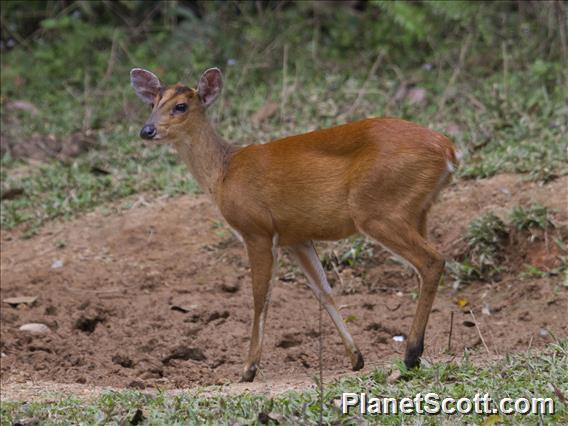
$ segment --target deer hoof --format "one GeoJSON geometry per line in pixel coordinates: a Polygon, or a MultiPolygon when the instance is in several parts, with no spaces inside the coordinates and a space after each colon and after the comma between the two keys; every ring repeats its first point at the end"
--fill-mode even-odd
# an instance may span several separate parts
{"type": "Polygon", "coordinates": [[[253,382],[254,379],[257,371],[257,369],[256,365],[252,365],[252,366],[247,368],[242,375],[241,378],[240,382],[253,382]]]}
{"type": "Polygon", "coordinates": [[[355,371],[361,370],[364,366],[364,360],[362,355],[360,351],[357,350],[354,355],[354,363],[352,360],[352,370],[355,371]]]}
{"type": "Polygon", "coordinates": [[[418,368],[420,365],[420,358],[423,352],[424,347],[422,339],[418,344],[408,346],[406,352],[404,362],[408,369],[418,368]]]}

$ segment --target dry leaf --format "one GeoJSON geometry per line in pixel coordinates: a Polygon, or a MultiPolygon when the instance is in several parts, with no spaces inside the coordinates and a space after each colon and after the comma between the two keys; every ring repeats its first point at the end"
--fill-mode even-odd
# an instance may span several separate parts
{"type": "Polygon", "coordinates": [[[465,298],[459,298],[456,302],[457,305],[462,308],[467,307],[465,306],[469,305],[469,301],[465,298]]]}
{"type": "Polygon", "coordinates": [[[501,416],[499,415],[492,415],[488,417],[481,423],[481,426],[490,426],[503,422],[503,420],[501,416]]]}
{"type": "Polygon", "coordinates": [[[13,306],[16,306],[20,304],[32,305],[37,299],[37,296],[16,296],[18,297],[14,297],[3,299],[3,302],[13,306]]]}

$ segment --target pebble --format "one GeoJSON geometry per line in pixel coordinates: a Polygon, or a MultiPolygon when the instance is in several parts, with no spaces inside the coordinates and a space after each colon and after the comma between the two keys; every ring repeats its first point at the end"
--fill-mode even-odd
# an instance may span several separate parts
{"type": "Polygon", "coordinates": [[[62,260],[54,260],[52,263],[51,268],[54,269],[58,269],[63,267],[64,265],[64,261],[62,260]]]}
{"type": "Polygon", "coordinates": [[[25,331],[35,334],[42,334],[47,333],[50,331],[49,327],[44,324],[38,323],[30,323],[22,325],[18,330],[25,331]]]}

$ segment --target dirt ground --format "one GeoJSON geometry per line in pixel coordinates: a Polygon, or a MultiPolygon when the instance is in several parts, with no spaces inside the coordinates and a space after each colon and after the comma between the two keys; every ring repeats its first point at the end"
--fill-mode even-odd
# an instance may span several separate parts
{"type": "MultiPolygon", "coordinates": [[[[206,196],[189,196],[135,203],[135,207],[110,215],[105,207],[71,221],[48,224],[33,239],[20,239],[20,231],[1,231],[1,299],[19,296],[38,297],[32,305],[1,303],[1,380],[4,388],[17,388],[18,384],[50,382],[96,386],[169,389],[238,382],[248,347],[252,310],[252,295],[245,251],[206,196]],[[44,323],[51,331],[36,335],[19,329],[25,323],[44,323]]],[[[452,351],[459,358],[467,347],[477,359],[489,358],[542,345],[568,336],[568,292],[559,275],[539,278],[520,277],[524,263],[550,269],[559,263],[557,246],[551,239],[527,242],[511,248],[509,270],[497,283],[473,283],[457,294],[449,281],[441,287],[427,328],[425,360],[448,359],[447,348],[451,312],[454,312],[452,351]]],[[[364,370],[402,358],[405,343],[394,341],[393,336],[405,336],[410,326],[416,303],[417,278],[376,246],[374,258],[357,266],[328,274],[342,313],[367,362],[364,370]]],[[[311,383],[318,371],[319,307],[298,271],[283,255],[269,311],[259,383],[281,382],[285,378],[293,382],[311,383]]],[[[513,206],[539,203],[555,209],[556,223],[566,226],[567,176],[542,186],[508,174],[486,180],[457,182],[445,190],[429,216],[431,241],[449,258],[458,254],[461,238],[469,221],[490,209],[505,215],[513,206]]],[[[339,337],[326,315],[323,324],[323,363],[326,376],[348,374],[350,366],[339,337]]],[[[322,244],[320,253],[330,246],[322,244]]]]}

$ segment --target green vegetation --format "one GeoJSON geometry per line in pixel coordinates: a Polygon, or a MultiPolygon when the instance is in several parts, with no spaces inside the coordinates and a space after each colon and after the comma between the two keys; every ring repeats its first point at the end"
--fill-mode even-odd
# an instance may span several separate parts
{"type": "MultiPolygon", "coordinates": [[[[461,362],[437,363],[419,370],[407,371],[401,363],[394,368],[401,372],[401,379],[394,383],[388,383],[390,369],[376,369],[369,374],[340,379],[324,387],[323,424],[358,424],[363,420],[389,425],[410,424],[436,425],[445,423],[458,424],[494,424],[498,421],[505,424],[525,424],[529,423],[562,424],[568,422],[568,413],[564,398],[568,393],[568,387],[565,379],[568,374],[568,341],[551,345],[543,351],[534,351],[507,357],[500,361],[479,366],[471,363],[466,353],[461,362]],[[372,396],[398,398],[413,397],[418,393],[436,392],[441,398],[472,398],[478,393],[488,393],[494,401],[504,398],[553,398],[555,415],[507,415],[491,416],[478,414],[433,415],[419,414],[409,415],[361,416],[352,410],[349,415],[343,415],[338,403],[343,392],[366,392],[372,396]]],[[[166,392],[154,394],[126,390],[106,392],[94,400],[86,402],[77,398],[67,398],[46,402],[3,402],[1,406],[2,425],[35,420],[47,424],[204,424],[318,424],[320,417],[320,397],[315,390],[291,391],[272,398],[249,393],[228,396],[222,393],[222,389],[206,388],[171,396],[166,392]]]]}
{"type": "Polygon", "coordinates": [[[528,208],[524,208],[521,206],[514,208],[511,212],[510,217],[512,225],[518,230],[527,230],[533,228],[544,230],[555,227],[551,213],[547,207],[536,204],[538,205],[533,205],[528,208]]]}
{"type": "MultiPolygon", "coordinates": [[[[528,235],[531,241],[542,237],[542,234],[554,230],[555,224],[552,213],[547,207],[537,204],[528,207],[516,206],[508,213],[508,223],[506,223],[493,212],[489,212],[471,221],[464,238],[465,242],[465,249],[459,262],[455,261],[449,264],[450,273],[454,280],[454,287],[458,288],[460,284],[478,280],[483,281],[491,281],[497,279],[502,271],[502,266],[507,246],[511,244],[511,235],[528,235]]],[[[564,260],[559,270],[543,271],[533,265],[525,265],[521,277],[541,277],[550,274],[556,275],[566,271],[566,263],[564,260]]],[[[560,237],[553,240],[564,257],[567,252],[566,247],[560,237]]]]}
{"type": "Polygon", "coordinates": [[[371,115],[391,115],[413,120],[450,135],[466,154],[460,173],[463,178],[481,178],[504,172],[526,173],[530,178],[547,182],[567,172],[565,159],[567,125],[565,103],[567,97],[565,5],[561,2],[539,4],[499,2],[369,2],[354,8],[351,3],[219,2],[163,2],[150,6],[143,2],[8,2],[2,4],[2,44],[15,43],[13,49],[2,52],[1,118],[2,122],[2,228],[12,228],[21,224],[30,232],[53,218],[71,215],[117,199],[142,192],[171,195],[196,191],[196,186],[168,147],[146,146],[136,136],[148,113],[129,87],[128,69],[137,65],[155,71],[165,82],[195,84],[202,70],[210,66],[221,66],[226,80],[224,95],[211,114],[222,134],[236,144],[258,143],[315,128],[325,127],[371,115]],[[49,138],[64,142],[72,135],[87,136],[94,137],[94,148],[76,158],[52,159],[40,164],[16,153],[23,146],[49,138]],[[272,102],[275,113],[253,115],[272,102]]]}
{"type": "Polygon", "coordinates": [[[503,221],[493,213],[490,212],[480,217],[475,219],[469,224],[466,236],[467,252],[466,258],[458,268],[458,276],[460,281],[483,280],[490,280],[500,273],[499,264],[502,259],[503,247],[507,241],[509,234],[507,227],[503,221]]]}

